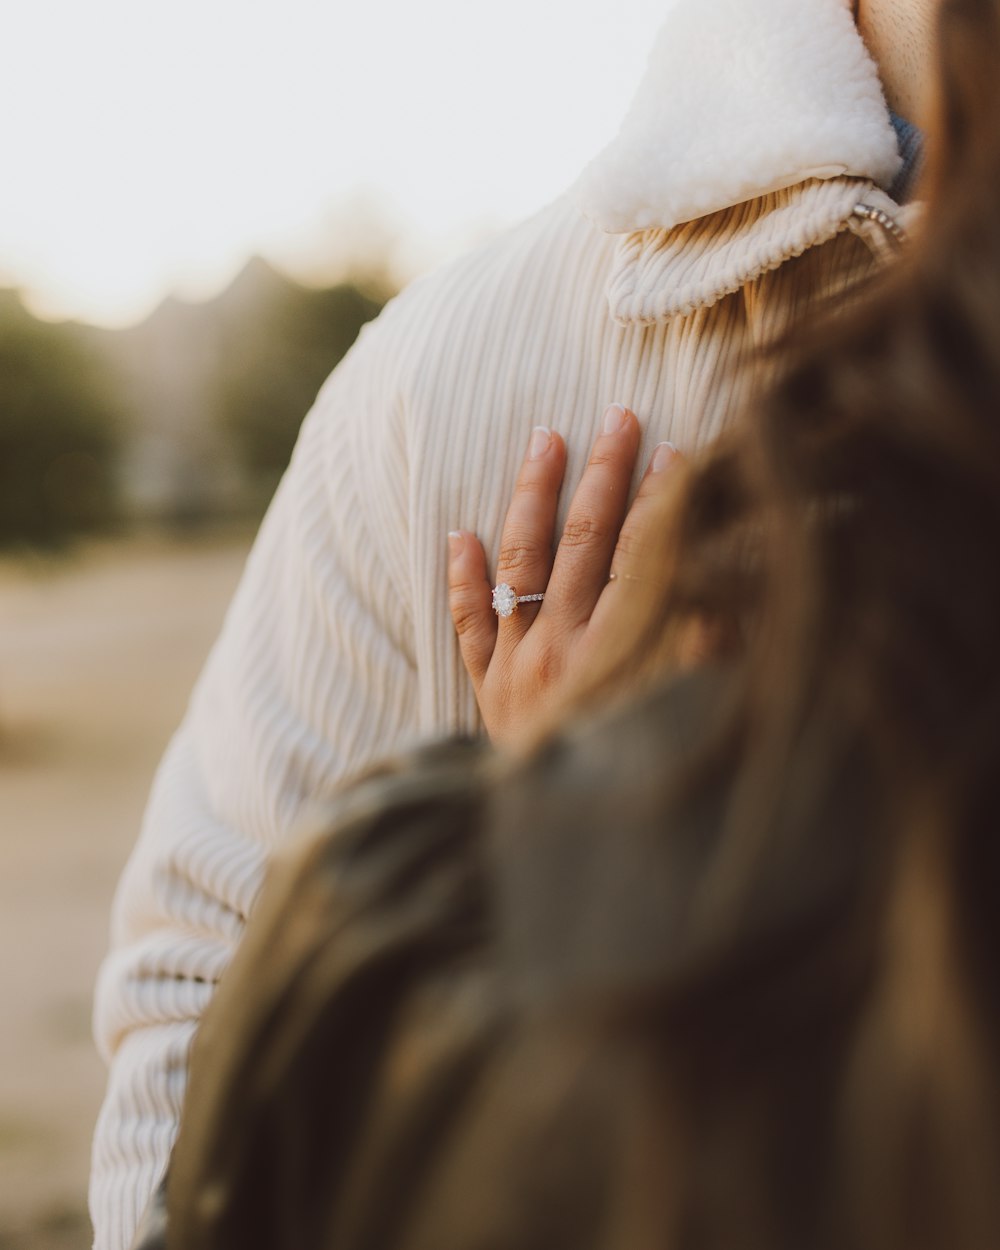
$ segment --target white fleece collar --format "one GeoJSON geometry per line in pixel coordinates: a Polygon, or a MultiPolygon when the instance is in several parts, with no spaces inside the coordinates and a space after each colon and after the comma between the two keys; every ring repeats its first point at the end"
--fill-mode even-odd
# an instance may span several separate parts
{"type": "Polygon", "coordinates": [[[690,314],[713,303],[815,246],[825,243],[846,229],[863,237],[874,236],[870,249],[876,252],[884,241],[879,230],[868,229],[853,216],[859,201],[899,219],[899,207],[869,180],[840,177],[829,179],[814,179],[771,193],[668,230],[637,231],[620,237],[610,277],[608,297],[611,316],[621,324],[650,324],[690,314]]]}
{"type": "Polygon", "coordinates": [[[874,64],[855,27],[848,0],[669,0],[669,13],[632,106],[616,139],[589,165],[576,186],[577,201],[587,217],[605,232],[622,234],[676,226],[810,180],[852,175],[888,188],[901,165],[897,142],[874,64]]]}

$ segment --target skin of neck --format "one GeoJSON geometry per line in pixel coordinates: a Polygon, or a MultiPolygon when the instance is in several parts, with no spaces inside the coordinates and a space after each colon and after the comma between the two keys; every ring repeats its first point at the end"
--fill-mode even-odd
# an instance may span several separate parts
{"type": "Polygon", "coordinates": [[[926,125],[933,85],[938,0],[858,0],[855,11],[858,28],[873,58],[878,65],[888,104],[894,112],[920,125],[926,125]]]}

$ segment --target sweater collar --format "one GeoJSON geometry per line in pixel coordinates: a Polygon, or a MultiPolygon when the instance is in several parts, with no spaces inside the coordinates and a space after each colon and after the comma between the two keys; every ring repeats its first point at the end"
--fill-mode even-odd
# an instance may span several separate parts
{"type": "Polygon", "coordinates": [[[576,186],[576,198],[585,215],[603,231],[616,234],[672,228],[809,181],[852,176],[888,189],[900,169],[899,149],[875,66],[852,20],[849,0],[673,0],[633,104],[615,140],[587,168],[576,186]]]}

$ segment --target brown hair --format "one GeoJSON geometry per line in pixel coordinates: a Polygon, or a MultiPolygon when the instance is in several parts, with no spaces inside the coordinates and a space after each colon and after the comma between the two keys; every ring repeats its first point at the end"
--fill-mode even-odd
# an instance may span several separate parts
{"type": "MultiPolygon", "coordinates": [[[[870,860],[878,887],[857,914],[840,916],[836,944],[855,953],[857,1000],[836,1027],[847,1029],[836,1066],[817,1078],[838,1092],[830,1139],[851,1223],[842,1243],[889,1249],[1000,1245],[1000,981],[994,964],[1000,945],[1000,567],[1000,3],[996,0],[941,0],[940,70],[924,225],[910,254],[859,309],[814,331],[777,387],[724,441],[691,468],[664,510],[660,586],[650,583],[590,699],[612,682],[635,681],[636,656],[663,658],[692,621],[712,620],[742,637],[738,692],[723,726],[686,780],[689,794],[739,779],[733,830],[740,885],[752,878],[774,826],[776,808],[801,766],[801,734],[818,715],[850,731],[879,776],[880,816],[870,860]]],[[[697,1059],[712,1051],[711,1031],[695,1023],[667,1066],[687,1075],[673,1114],[689,1191],[705,1173],[698,1161],[699,1124],[717,1114],[739,1138],[738,1110],[723,1108],[697,1071],[719,1073],[697,1059]]],[[[756,1192],[758,1228],[776,1227],[774,1184],[756,1192]]],[[[772,1070],[758,1088],[779,1099],[782,1075],[772,1070]]],[[[773,1009],[792,1014],[794,980],[773,1009]]],[[[803,1150],[821,1146],[803,1117],[803,1150]]]]}

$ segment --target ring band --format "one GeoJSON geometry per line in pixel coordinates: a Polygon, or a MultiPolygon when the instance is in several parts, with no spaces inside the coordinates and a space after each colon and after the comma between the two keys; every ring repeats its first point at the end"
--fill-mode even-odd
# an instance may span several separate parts
{"type": "Polygon", "coordinates": [[[543,602],[545,595],[541,593],[518,596],[513,588],[506,583],[499,583],[492,591],[492,606],[498,617],[505,619],[511,617],[521,603],[543,602]]]}

